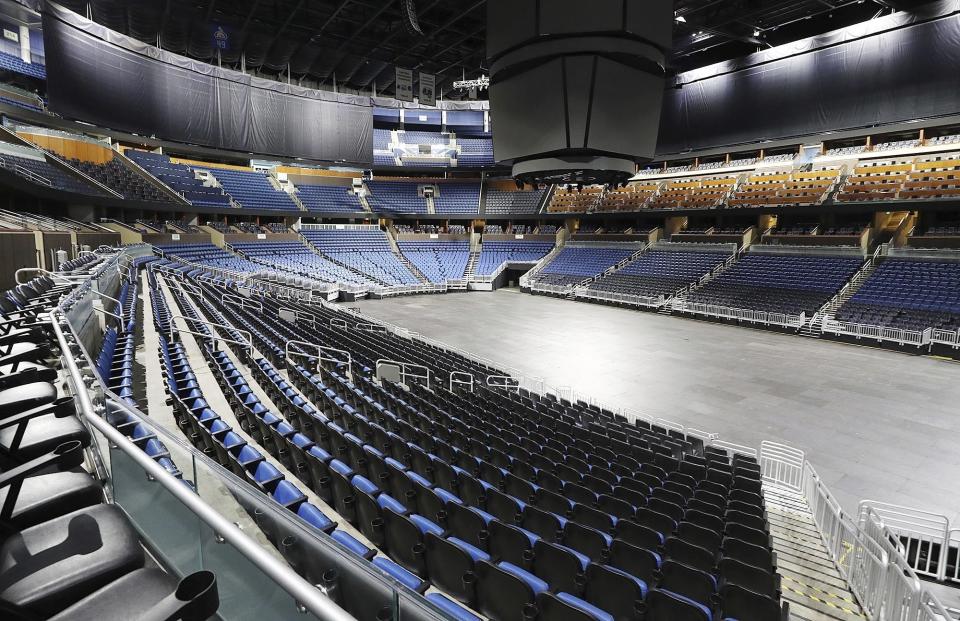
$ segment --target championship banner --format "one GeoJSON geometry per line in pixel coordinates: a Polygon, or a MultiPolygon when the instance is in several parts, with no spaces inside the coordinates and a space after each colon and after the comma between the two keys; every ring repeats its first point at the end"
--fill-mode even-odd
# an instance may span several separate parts
{"type": "Polygon", "coordinates": [[[405,69],[396,67],[396,91],[395,96],[397,100],[412,103],[414,99],[413,94],[413,71],[409,69],[405,69]]]}
{"type": "Polygon", "coordinates": [[[436,80],[436,76],[432,74],[419,73],[419,103],[424,106],[436,106],[436,94],[435,90],[436,80]]]}

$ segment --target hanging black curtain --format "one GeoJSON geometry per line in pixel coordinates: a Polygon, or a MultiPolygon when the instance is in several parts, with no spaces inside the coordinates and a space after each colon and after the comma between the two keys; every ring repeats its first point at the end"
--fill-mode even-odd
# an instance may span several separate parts
{"type": "MultiPolygon", "coordinates": [[[[889,17],[890,21],[902,20],[900,27],[862,37],[863,24],[807,41],[811,49],[766,62],[762,53],[740,61],[741,68],[732,63],[679,75],[680,89],[668,88],[665,94],[657,153],[661,155],[693,150],[792,137],[960,113],[960,17],[956,13],[930,21],[916,23],[917,16],[899,14],[889,17]]],[[[802,42],[767,51],[775,54],[791,51],[806,44],[802,42]]]]}
{"type": "Polygon", "coordinates": [[[49,4],[43,10],[43,29],[46,53],[47,85],[50,109],[63,116],[114,129],[175,141],[248,153],[339,162],[369,166],[372,159],[372,105],[369,97],[320,92],[260,79],[162,51],[94,24],[57,5],[49,4]]]}

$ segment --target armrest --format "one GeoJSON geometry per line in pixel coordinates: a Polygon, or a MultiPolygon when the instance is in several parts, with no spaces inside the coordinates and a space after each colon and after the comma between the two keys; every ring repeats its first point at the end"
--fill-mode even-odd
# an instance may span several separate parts
{"type": "Polygon", "coordinates": [[[32,316],[27,318],[15,319],[4,318],[4,319],[0,321],[0,331],[6,334],[9,330],[24,329],[42,329],[50,324],[47,322],[36,322],[26,323],[27,320],[33,320],[32,316]]]}
{"type": "Polygon", "coordinates": [[[180,581],[175,592],[169,595],[148,610],[142,612],[139,618],[143,621],[204,621],[214,616],[219,607],[219,596],[216,581],[216,576],[212,571],[201,570],[187,576],[180,581]]]}
{"type": "Polygon", "coordinates": [[[39,382],[52,382],[56,380],[57,376],[57,372],[55,369],[43,367],[39,368],[31,366],[18,371],[16,369],[18,365],[13,365],[9,372],[5,375],[0,376],[0,391],[28,383],[39,382]]]}
{"type": "Polygon", "coordinates": [[[52,452],[15,467],[0,475],[0,489],[10,487],[0,511],[0,523],[9,521],[19,495],[24,479],[37,472],[41,471],[54,464],[62,471],[77,467],[83,462],[82,444],[78,439],[60,445],[52,452]]]}
{"type": "Polygon", "coordinates": [[[0,419],[0,430],[13,426],[36,417],[49,414],[53,414],[59,418],[73,415],[76,413],[73,401],[73,397],[62,397],[52,402],[5,418],[0,419]]]}
{"type": "Polygon", "coordinates": [[[0,430],[11,427],[17,427],[13,437],[7,449],[11,453],[18,450],[27,428],[27,423],[34,418],[52,413],[59,418],[74,415],[75,409],[72,397],[64,397],[46,405],[0,420],[0,430]]]}

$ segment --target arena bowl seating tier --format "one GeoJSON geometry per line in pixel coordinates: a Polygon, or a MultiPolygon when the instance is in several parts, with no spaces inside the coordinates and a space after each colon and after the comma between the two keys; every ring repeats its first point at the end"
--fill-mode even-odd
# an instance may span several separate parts
{"type": "MultiPolygon", "coordinates": [[[[295,325],[275,318],[284,303],[263,297],[263,309],[218,303],[227,288],[205,281],[203,299],[177,291],[173,294],[183,314],[249,330],[261,358],[244,358],[263,390],[280,409],[249,410],[236,399],[250,391],[227,355],[208,348],[203,356],[214,373],[231,379],[221,387],[239,412],[240,423],[264,450],[244,455],[236,447],[222,452],[223,463],[321,530],[325,530],[361,558],[371,559],[389,574],[421,592],[431,585],[449,599],[444,605],[455,611],[457,601],[493,619],[513,619],[529,603],[548,611],[555,606],[591,611],[594,619],[632,618],[641,603],[664,620],[679,611],[709,617],[714,607],[728,615],[757,606],[779,613],[775,567],[766,532],[759,466],[753,460],[709,448],[692,436],[669,434],[648,424],[632,425],[599,408],[477,385],[474,392],[428,389],[414,382],[408,389],[372,377],[377,359],[400,359],[429,368],[436,378],[455,368],[472,375],[493,371],[454,355],[382,332],[350,331],[331,321],[341,313],[313,306],[317,321],[295,325]],[[320,342],[352,353],[351,366],[334,363],[317,368],[285,361],[284,344],[292,339],[320,342]],[[360,535],[352,536],[316,510],[304,511],[305,493],[277,469],[284,464],[360,535]],[[276,370],[287,367],[291,379],[285,381],[276,370]],[[530,443],[532,432],[549,444],[530,443]],[[735,578],[747,566],[749,577],[735,578]]],[[[202,429],[195,442],[219,444],[202,423],[187,423],[202,429]]]]}
{"type": "Polygon", "coordinates": [[[388,286],[411,285],[420,284],[419,279],[407,268],[393,251],[385,233],[377,227],[359,227],[352,229],[338,230],[334,228],[306,228],[302,230],[303,237],[323,255],[355,272],[364,275],[375,282],[388,286]]]}
{"type": "Polygon", "coordinates": [[[731,254],[718,248],[711,251],[665,250],[654,249],[644,253],[637,259],[618,271],[605,276],[589,284],[590,290],[624,294],[649,298],[671,297],[723,264],[731,254]]]}
{"type": "MultiPolygon", "coordinates": [[[[241,266],[314,253],[313,246],[339,256],[365,246],[388,254],[384,232],[375,227],[333,227],[304,230],[309,241],[255,241],[232,247],[243,258],[211,244],[170,244],[156,257],[144,246],[83,257],[63,264],[59,273],[82,277],[68,284],[45,275],[0,297],[5,322],[32,321],[66,293],[89,297],[83,274],[112,280],[116,295],[104,324],[85,322],[96,380],[105,384],[106,407],[84,413],[126,440],[111,439],[113,477],[138,466],[124,451],[138,451],[159,470],[139,485],[185,485],[192,503],[213,502],[244,527],[236,534],[261,533],[296,572],[357,618],[377,618],[398,597],[408,619],[432,619],[426,604],[462,621],[527,619],[535,612],[543,621],[633,619],[652,621],[742,619],[786,621],[785,601],[810,601],[782,588],[780,571],[793,572],[802,559],[793,528],[811,521],[792,521],[806,499],[771,473],[771,464],[702,432],[621,414],[578,400],[487,380],[507,377],[502,370],[303,294],[255,279],[243,283],[204,271],[203,264],[241,266]],[[152,403],[150,418],[139,413],[153,380],[162,380],[169,400],[152,403]],[[158,375],[135,361],[141,348],[157,351],[158,375]],[[204,484],[196,487],[197,463],[203,464],[204,484]],[[389,583],[386,593],[370,587],[389,583]]],[[[18,585],[0,590],[0,600],[55,619],[98,618],[135,592],[141,609],[153,606],[152,596],[127,588],[131,582],[149,582],[149,593],[170,593],[178,582],[159,568],[148,569],[139,537],[156,541],[156,519],[104,503],[100,485],[83,472],[36,474],[19,493],[13,528],[41,549],[64,545],[74,515],[85,515],[113,536],[95,551],[42,557],[57,584],[34,597],[35,572],[15,569],[41,559],[19,556],[9,541],[0,546],[0,577],[18,585]]],[[[12,450],[0,436],[5,477],[14,476],[10,467],[76,441],[76,460],[91,437],[50,383],[57,373],[10,366],[44,358],[40,344],[6,351],[0,371],[1,418],[48,417],[42,432],[27,433],[12,450]]],[[[892,257],[882,263],[849,304],[883,306],[890,282],[906,281],[917,313],[930,311],[928,301],[957,311],[956,294],[960,263],[892,257]]],[[[630,290],[665,295],[730,258],[719,245],[663,244],[635,257],[630,290]]],[[[831,256],[788,256],[763,252],[736,262],[751,266],[751,274],[777,273],[796,289],[825,290],[857,259],[831,256]]],[[[449,280],[470,254],[466,239],[400,240],[408,257],[423,253],[419,271],[449,280]]],[[[564,274],[578,277],[636,252],[638,244],[581,244],[557,253],[564,274]]],[[[223,580],[223,614],[230,619],[254,592],[279,588],[268,578],[245,583],[226,565],[212,565],[223,580]]],[[[548,243],[514,239],[490,242],[488,264],[544,256],[548,243]]],[[[62,323],[18,326],[36,340],[62,323]]],[[[134,502],[136,490],[118,486],[111,503],[134,502]]],[[[850,593],[841,591],[848,619],[861,618],[850,593]]],[[[191,536],[191,529],[163,530],[168,542],[191,536]]],[[[153,550],[162,565],[185,548],[153,550]]],[[[168,501],[153,494],[150,511],[169,510],[168,501]]],[[[800,306],[819,303],[798,295],[789,301],[800,306]]],[[[957,314],[938,325],[957,326],[957,314]]]]}
{"type": "Polygon", "coordinates": [[[126,155],[192,204],[199,207],[228,208],[232,206],[229,196],[221,188],[208,185],[199,179],[194,171],[186,165],[173,163],[167,155],[134,150],[127,150],[126,155]]]}
{"type": "Polygon", "coordinates": [[[543,285],[565,287],[576,285],[585,280],[601,274],[618,263],[626,260],[639,250],[639,246],[627,244],[613,245],[594,245],[571,242],[562,248],[553,259],[532,276],[533,282],[543,285]]]}
{"type": "Polygon", "coordinates": [[[804,314],[808,317],[812,315],[837,294],[864,262],[863,257],[839,256],[826,256],[748,252],[729,269],[690,294],[686,299],[692,303],[712,305],[737,309],[747,309],[792,315],[804,314]]]}
{"type": "Polygon", "coordinates": [[[839,321],[917,331],[922,331],[931,328],[955,332],[960,330],[960,261],[912,260],[902,258],[889,258],[882,262],[855,294],[835,314],[839,321]]]}

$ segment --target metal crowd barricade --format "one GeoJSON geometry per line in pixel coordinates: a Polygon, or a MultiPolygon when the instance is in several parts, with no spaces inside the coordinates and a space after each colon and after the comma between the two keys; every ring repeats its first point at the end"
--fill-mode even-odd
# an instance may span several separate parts
{"type": "Polygon", "coordinates": [[[803,468],[805,461],[805,455],[803,451],[786,445],[768,441],[761,442],[760,457],[761,474],[764,481],[768,481],[799,492],[803,486],[803,468]]]}
{"type": "Polygon", "coordinates": [[[859,520],[861,528],[875,526],[882,529],[877,535],[896,542],[897,549],[907,565],[918,574],[942,581],[946,578],[946,570],[950,528],[949,520],[946,516],[903,506],[867,500],[863,500],[859,507],[859,520]]]}

